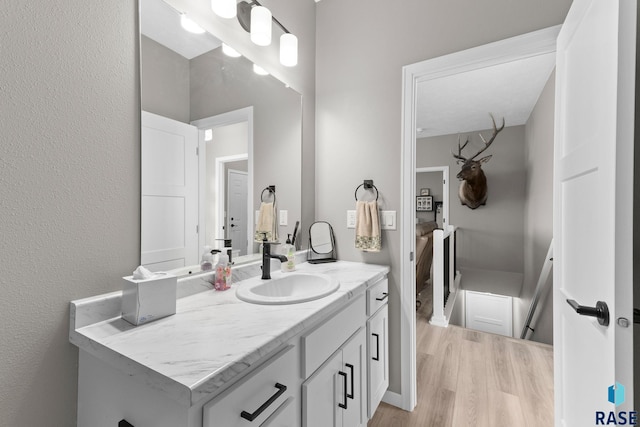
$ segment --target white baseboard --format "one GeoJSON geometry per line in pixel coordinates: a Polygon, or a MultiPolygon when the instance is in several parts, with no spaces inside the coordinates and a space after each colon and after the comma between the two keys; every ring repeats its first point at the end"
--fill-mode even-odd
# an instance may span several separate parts
{"type": "Polygon", "coordinates": [[[401,394],[390,391],[386,391],[382,399],[382,401],[390,405],[403,409],[403,401],[402,396],[401,394]]]}

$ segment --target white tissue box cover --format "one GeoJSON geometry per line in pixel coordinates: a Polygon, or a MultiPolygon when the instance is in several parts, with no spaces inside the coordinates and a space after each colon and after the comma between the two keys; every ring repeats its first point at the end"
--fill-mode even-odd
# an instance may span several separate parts
{"type": "Polygon", "coordinates": [[[156,273],[156,276],[148,279],[137,280],[130,276],[123,277],[122,314],[123,319],[134,325],[139,325],[171,315],[176,314],[177,284],[177,276],[166,273],[156,273]]]}

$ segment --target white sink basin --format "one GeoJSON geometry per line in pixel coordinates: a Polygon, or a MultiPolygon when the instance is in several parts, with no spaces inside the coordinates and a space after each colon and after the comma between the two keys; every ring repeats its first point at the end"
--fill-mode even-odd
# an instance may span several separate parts
{"type": "Polygon", "coordinates": [[[254,278],[243,281],[236,291],[236,296],[243,301],[258,304],[265,304],[269,305],[280,304],[291,304],[309,301],[321,298],[335,292],[339,287],[339,282],[327,275],[321,274],[295,273],[289,273],[273,272],[271,280],[263,280],[259,278],[254,278]]]}

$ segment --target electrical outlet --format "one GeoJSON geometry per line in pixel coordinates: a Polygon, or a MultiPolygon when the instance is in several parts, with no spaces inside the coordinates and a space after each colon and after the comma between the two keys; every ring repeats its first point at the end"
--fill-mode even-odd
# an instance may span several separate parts
{"type": "Polygon", "coordinates": [[[288,211],[286,210],[280,210],[279,215],[279,225],[282,226],[287,226],[288,224],[288,211]]]}
{"type": "Polygon", "coordinates": [[[348,229],[352,229],[355,228],[356,222],[356,211],[354,210],[348,210],[347,213],[347,227],[348,229]]]}

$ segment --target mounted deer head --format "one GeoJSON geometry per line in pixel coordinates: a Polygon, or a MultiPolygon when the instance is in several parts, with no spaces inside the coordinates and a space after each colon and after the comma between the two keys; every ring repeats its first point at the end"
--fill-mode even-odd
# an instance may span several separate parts
{"type": "Polygon", "coordinates": [[[460,142],[460,136],[458,139],[458,153],[457,155],[452,152],[453,157],[456,158],[458,163],[463,162],[461,171],[457,174],[457,178],[461,181],[459,189],[459,197],[462,205],[467,205],[470,209],[475,209],[480,206],[486,204],[487,196],[487,182],[486,177],[481,167],[483,163],[485,163],[493,156],[489,155],[476,160],[474,160],[492,144],[499,132],[503,130],[505,126],[504,117],[501,128],[497,128],[493,115],[490,115],[493,123],[493,134],[488,141],[479,133],[480,137],[484,143],[484,147],[471,157],[467,158],[462,155],[462,150],[466,147],[469,142],[469,137],[461,147],[460,142]]]}

